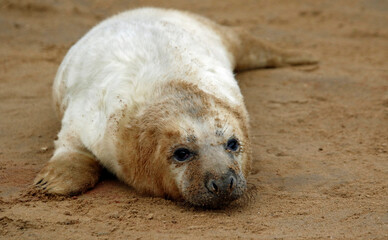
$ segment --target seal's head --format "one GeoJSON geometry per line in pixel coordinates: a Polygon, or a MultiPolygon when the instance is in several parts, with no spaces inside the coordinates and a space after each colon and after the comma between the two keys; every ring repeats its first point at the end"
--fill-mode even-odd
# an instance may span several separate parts
{"type": "Polygon", "coordinates": [[[208,94],[189,84],[181,83],[164,90],[165,96],[140,111],[136,117],[125,121],[125,130],[120,142],[119,161],[123,171],[121,178],[137,189],[154,195],[165,196],[175,199],[182,199],[196,206],[217,207],[227,204],[241,196],[246,189],[246,177],[249,170],[250,154],[250,145],[248,135],[248,117],[244,105],[232,107],[219,99],[208,94]]]}

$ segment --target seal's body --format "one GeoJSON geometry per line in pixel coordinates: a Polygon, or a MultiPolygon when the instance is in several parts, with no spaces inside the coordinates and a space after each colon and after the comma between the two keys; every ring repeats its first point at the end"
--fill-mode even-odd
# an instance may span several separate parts
{"type": "Polygon", "coordinates": [[[241,196],[246,188],[246,179],[250,163],[250,143],[248,133],[248,116],[241,93],[233,74],[233,68],[241,70],[262,67],[315,62],[310,57],[289,51],[278,50],[254,38],[242,31],[218,25],[205,18],[193,14],[171,10],[145,8],[125,12],[105,20],[91,30],[69,50],[59,69],[53,85],[53,94],[56,109],[62,121],[62,127],[55,145],[56,149],[52,158],[37,176],[34,184],[50,193],[67,195],[80,193],[94,186],[98,180],[102,165],[123,181],[141,192],[178,199],[183,199],[195,205],[214,206],[227,203],[241,196]]]}

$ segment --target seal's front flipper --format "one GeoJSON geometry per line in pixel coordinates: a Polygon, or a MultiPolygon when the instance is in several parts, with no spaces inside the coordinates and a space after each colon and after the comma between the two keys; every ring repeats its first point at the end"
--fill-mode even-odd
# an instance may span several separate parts
{"type": "Polygon", "coordinates": [[[279,67],[293,65],[315,64],[319,61],[313,55],[300,51],[286,50],[280,49],[267,42],[264,41],[253,36],[245,30],[238,28],[229,28],[226,35],[227,45],[235,58],[235,69],[238,71],[254,69],[258,68],[279,67]]]}
{"type": "Polygon", "coordinates": [[[50,161],[46,165],[38,174],[34,181],[34,185],[38,188],[50,194],[67,195],[72,195],[81,193],[95,186],[99,178],[102,169],[99,163],[88,153],[74,152],[62,151],[59,153],[54,155],[50,161]]]}

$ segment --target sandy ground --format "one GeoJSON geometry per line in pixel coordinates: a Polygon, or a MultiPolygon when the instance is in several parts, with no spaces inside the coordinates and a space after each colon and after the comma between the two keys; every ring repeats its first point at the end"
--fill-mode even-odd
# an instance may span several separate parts
{"type": "Polygon", "coordinates": [[[366,0],[311,1],[307,0],[213,1],[90,1],[8,1],[0,0],[0,239],[230,239],[388,239],[388,27],[388,1],[366,0]],[[304,49],[321,58],[318,66],[258,70],[238,73],[237,77],[251,115],[254,156],[253,170],[250,178],[250,197],[225,209],[213,211],[196,209],[164,199],[142,196],[107,173],[96,188],[80,196],[69,198],[34,195],[30,188],[34,177],[53,153],[53,142],[60,127],[52,108],[51,85],[58,66],[69,47],[97,22],[117,12],[141,6],[158,6],[189,10],[206,16],[226,25],[243,26],[254,34],[288,48],[304,49]]]}

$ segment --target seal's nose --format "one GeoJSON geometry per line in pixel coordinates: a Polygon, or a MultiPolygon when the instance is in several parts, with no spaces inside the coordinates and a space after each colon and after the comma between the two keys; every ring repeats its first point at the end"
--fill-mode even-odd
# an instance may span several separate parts
{"type": "Polygon", "coordinates": [[[232,171],[230,170],[220,178],[215,178],[214,176],[209,178],[206,184],[206,188],[212,193],[220,197],[226,197],[230,195],[233,191],[237,185],[237,179],[236,174],[232,171]]]}

